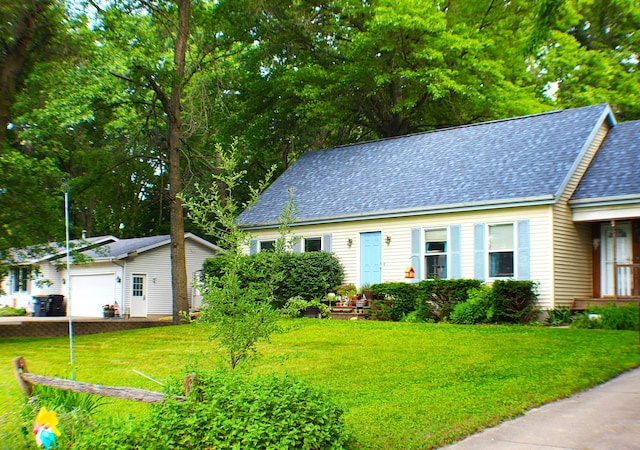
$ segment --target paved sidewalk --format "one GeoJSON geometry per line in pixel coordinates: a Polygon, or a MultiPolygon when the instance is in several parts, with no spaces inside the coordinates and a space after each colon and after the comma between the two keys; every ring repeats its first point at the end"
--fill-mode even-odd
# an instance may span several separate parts
{"type": "Polygon", "coordinates": [[[447,448],[458,450],[500,449],[519,450],[567,449],[590,450],[640,450],[640,368],[636,368],[592,389],[530,411],[525,415],[481,432],[447,448]]]}

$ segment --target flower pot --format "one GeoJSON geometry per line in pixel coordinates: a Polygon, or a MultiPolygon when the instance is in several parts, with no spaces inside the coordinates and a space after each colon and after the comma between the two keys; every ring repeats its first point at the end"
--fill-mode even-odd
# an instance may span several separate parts
{"type": "Polygon", "coordinates": [[[109,309],[104,309],[103,312],[103,316],[104,318],[108,318],[115,317],[115,310],[109,309]]]}

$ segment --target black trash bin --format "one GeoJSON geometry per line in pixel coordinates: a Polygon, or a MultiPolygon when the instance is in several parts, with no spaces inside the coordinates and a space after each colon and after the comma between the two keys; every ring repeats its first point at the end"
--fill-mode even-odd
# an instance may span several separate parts
{"type": "Polygon", "coordinates": [[[48,295],[48,303],[47,316],[66,316],[66,306],[64,303],[64,295],[48,295]]]}
{"type": "Polygon", "coordinates": [[[48,313],[49,305],[49,296],[45,296],[39,295],[41,296],[33,296],[33,302],[32,317],[46,317],[48,313]]]}

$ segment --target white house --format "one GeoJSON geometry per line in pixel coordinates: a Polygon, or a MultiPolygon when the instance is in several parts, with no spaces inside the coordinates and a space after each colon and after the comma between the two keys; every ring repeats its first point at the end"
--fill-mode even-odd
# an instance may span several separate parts
{"type": "Polygon", "coordinates": [[[609,105],[604,104],[360,143],[305,153],[261,195],[258,202],[240,215],[239,223],[256,237],[246,251],[255,252],[269,248],[278,237],[278,218],[291,187],[298,213],[291,233],[302,238],[295,251],[327,250],[337,255],[345,267],[346,281],[359,285],[392,281],[416,281],[431,278],[473,278],[490,282],[496,279],[527,279],[539,283],[539,303],[543,309],[573,305],[577,298],[632,298],[640,295],[640,178],[637,171],[640,164],[640,121],[617,124],[609,105]],[[415,270],[415,278],[405,278],[408,270],[415,270]]]}
{"type": "MultiPolygon", "coordinates": [[[[70,295],[70,310],[74,317],[102,317],[102,305],[117,305],[122,316],[145,317],[149,315],[172,315],[172,289],[171,280],[170,235],[142,238],[120,239],[110,236],[87,239],[95,247],[81,252],[90,261],[83,264],[72,264],[70,270],[70,285],[67,289],[66,255],[62,254],[25,262],[11,271],[3,286],[4,295],[0,296],[0,304],[22,306],[30,309],[33,296],[48,295],[70,295]],[[30,269],[33,265],[39,268],[38,277],[29,277],[30,269]]],[[[215,256],[220,249],[213,244],[191,233],[185,233],[185,244],[187,273],[191,280],[196,280],[205,259],[215,256]]],[[[199,308],[200,296],[192,286],[189,290],[189,303],[191,311],[199,308]]]]}

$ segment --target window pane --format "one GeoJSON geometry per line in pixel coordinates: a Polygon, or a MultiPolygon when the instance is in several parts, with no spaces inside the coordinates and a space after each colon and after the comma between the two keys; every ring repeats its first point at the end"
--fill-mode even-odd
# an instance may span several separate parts
{"type": "Polygon", "coordinates": [[[441,229],[435,229],[425,230],[425,251],[428,253],[442,253],[446,252],[447,235],[447,231],[446,227],[441,229]]]}
{"type": "Polygon", "coordinates": [[[446,255],[430,255],[426,257],[426,262],[427,278],[431,279],[436,278],[440,278],[444,279],[447,278],[446,261],[446,255]]]}
{"type": "Polygon", "coordinates": [[[513,224],[503,224],[501,225],[491,225],[489,228],[489,250],[513,250],[513,224]]]}
{"type": "Polygon", "coordinates": [[[144,295],[143,278],[144,277],[137,276],[133,276],[132,281],[132,296],[136,297],[140,297],[144,295]]]}
{"type": "Polygon", "coordinates": [[[307,252],[321,251],[321,238],[305,238],[304,241],[304,251],[307,252]]]}
{"type": "Polygon", "coordinates": [[[268,241],[260,241],[260,251],[272,251],[274,250],[275,242],[274,240],[270,240],[268,241]]]}
{"type": "Polygon", "coordinates": [[[513,264],[514,261],[513,252],[495,252],[490,254],[490,277],[511,277],[514,275],[513,264]]]}

